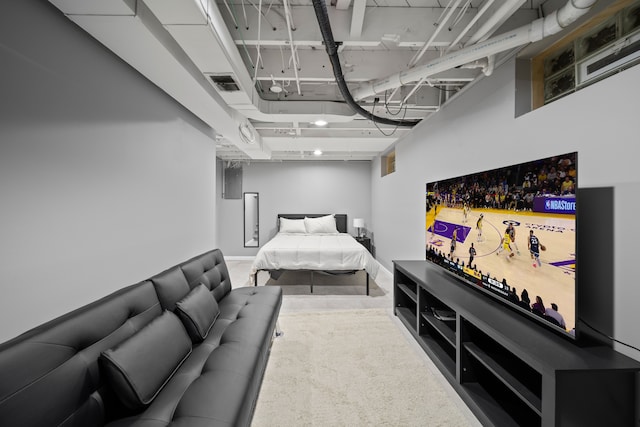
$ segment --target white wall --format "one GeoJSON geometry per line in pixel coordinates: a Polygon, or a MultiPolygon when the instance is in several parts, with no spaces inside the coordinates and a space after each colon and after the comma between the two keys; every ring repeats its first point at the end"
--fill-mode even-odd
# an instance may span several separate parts
{"type": "Polygon", "coordinates": [[[0,343],[28,329],[128,285],[135,283],[188,258],[215,247],[215,148],[211,130],[149,82],[87,35],[47,2],[32,0],[0,3],[0,61],[2,72],[0,83],[0,300],[0,343]]]}
{"type": "MultiPolygon", "coordinates": [[[[396,147],[396,173],[379,178],[380,158],[372,164],[372,213],[377,242],[377,258],[390,270],[394,259],[424,259],[424,190],[427,182],[573,151],[579,152],[579,184],[581,188],[600,187],[613,187],[615,200],[614,261],[615,331],[616,338],[640,347],[640,330],[635,326],[638,322],[637,303],[640,299],[640,288],[637,284],[637,243],[640,239],[640,228],[636,226],[640,178],[637,152],[638,116],[640,109],[640,65],[632,68],[514,120],[515,61],[496,70],[493,76],[482,81],[431,119],[421,124],[396,147]]],[[[640,358],[637,353],[628,352],[633,357],[640,358]]],[[[620,351],[627,352],[621,345],[620,351]]]]}
{"type": "MultiPolygon", "coordinates": [[[[366,227],[370,229],[371,195],[370,162],[366,161],[347,162],[343,161],[292,161],[288,162],[252,162],[243,166],[243,192],[259,192],[259,242],[261,247],[275,235],[277,217],[279,213],[291,214],[336,213],[348,215],[348,232],[355,235],[356,231],[352,226],[353,218],[360,217],[365,219],[366,227]]],[[[219,238],[220,247],[226,256],[251,256],[257,254],[258,248],[243,248],[243,200],[221,199],[221,186],[218,186],[219,238]]],[[[222,169],[221,163],[217,168],[222,169]]]]}

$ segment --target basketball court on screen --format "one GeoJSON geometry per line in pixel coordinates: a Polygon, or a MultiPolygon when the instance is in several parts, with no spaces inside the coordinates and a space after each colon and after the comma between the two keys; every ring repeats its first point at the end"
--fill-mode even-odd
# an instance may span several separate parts
{"type": "Polygon", "coordinates": [[[518,212],[510,210],[488,209],[472,209],[465,221],[462,208],[451,208],[439,206],[435,217],[433,208],[426,214],[426,247],[433,246],[444,254],[449,254],[453,230],[457,228],[457,242],[453,257],[468,266],[469,258],[469,248],[473,242],[477,254],[473,261],[478,271],[500,281],[505,277],[508,285],[515,288],[518,297],[525,288],[533,304],[536,296],[540,296],[547,308],[553,303],[558,304],[558,311],[565,319],[567,332],[575,326],[575,215],[548,214],[526,211],[518,212]],[[502,238],[509,223],[513,223],[516,233],[515,244],[510,244],[515,254],[510,258],[508,250],[498,254],[502,238]],[[540,252],[541,267],[536,267],[528,249],[528,241],[531,229],[546,250],[540,252]],[[482,235],[480,241],[476,227],[480,214],[483,214],[482,235]]]}

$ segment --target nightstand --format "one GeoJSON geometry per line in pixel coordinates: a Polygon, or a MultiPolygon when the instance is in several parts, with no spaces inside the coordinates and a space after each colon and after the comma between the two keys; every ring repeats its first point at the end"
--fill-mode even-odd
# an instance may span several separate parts
{"type": "Polygon", "coordinates": [[[371,239],[368,237],[355,237],[355,240],[361,244],[370,252],[371,252],[371,239]]]}

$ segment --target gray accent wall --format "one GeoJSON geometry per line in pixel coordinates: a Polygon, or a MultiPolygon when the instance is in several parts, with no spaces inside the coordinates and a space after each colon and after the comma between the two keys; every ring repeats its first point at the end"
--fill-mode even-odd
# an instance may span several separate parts
{"type": "MultiPolygon", "coordinates": [[[[640,297],[637,271],[640,230],[638,226],[640,175],[638,171],[638,113],[640,109],[640,66],[634,67],[527,114],[514,118],[516,77],[515,59],[496,70],[492,76],[481,81],[431,119],[420,124],[396,146],[396,172],[380,178],[380,158],[372,163],[372,215],[377,247],[377,259],[391,271],[393,259],[424,259],[425,183],[572,151],[579,152],[579,188],[612,187],[614,192],[614,306],[615,338],[640,347],[638,304],[640,297]]],[[[638,359],[640,354],[619,345],[618,350],[638,359]]]]}
{"type": "Polygon", "coordinates": [[[0,343],[35,326],[140,280],[216,246],[215,181],[215,147],[212,130],[79,28],[47,1],[21,0],[0,2],[0,233],[0,343]]]}
{"type": "MultiPolygon", "coordinates": [[[[371,207],[371,196],[370,161],[289,161],[287,162],[250,162],[243,165],[243,174],[242,192],[259,192],[259,236],[261,247],[276,234],[277,213],[289,214],[338,213],[348,215],[348,232],[354,236],[356,232],[352,225],[353,218],[360,217],[365,219],[366,228],[370,229],[371,207]]],[[[258,248],[243,248],[243,200],[221,199],[221,185],[218,185],[218,240],[221,249],[226,256],[253,256],[258,252],[258,248]]],[[[218,170],[224,169],[221,161],[218,165],[218,170]]],[[[219,180],[222,174],[218,173],[219,180]]]]}

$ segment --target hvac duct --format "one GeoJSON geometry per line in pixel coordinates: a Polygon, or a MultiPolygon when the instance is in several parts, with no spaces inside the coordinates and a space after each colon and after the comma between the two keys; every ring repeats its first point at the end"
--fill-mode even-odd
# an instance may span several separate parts
{"type": "Polygon", "coordinates": [[[426,78],[435,74],[503,52],[529,43],[538,41],[546,37],[559,32],[588,12],[598,0],[568,0],[564,6],[547,16],[517,29],[464,48],[458,51],[449,53],[424,65],[412,68],[368,84],[360,88],[353,93],[354,100],[360,100],[388,90],[392,90],[403,85],[426,78]]]}

